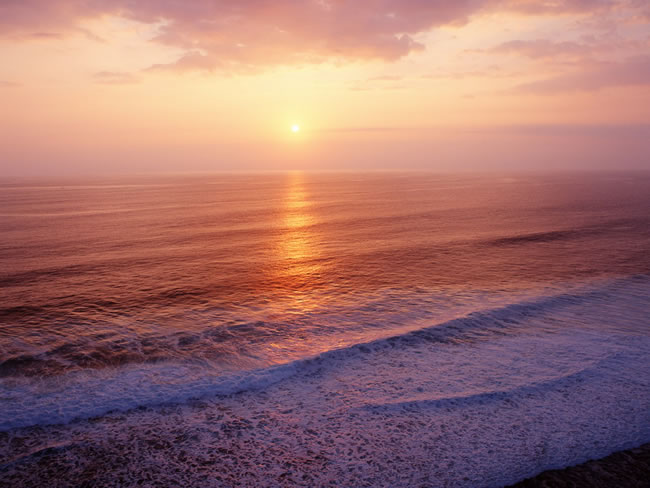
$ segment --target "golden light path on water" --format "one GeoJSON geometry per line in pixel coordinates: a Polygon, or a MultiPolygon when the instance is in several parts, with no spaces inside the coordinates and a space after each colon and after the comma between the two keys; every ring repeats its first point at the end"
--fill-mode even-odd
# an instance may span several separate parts
{"type": "Polygon", "coordinates": [[[286,282],[289,297],[286,306],[298,313],[302,313],[317,308],[319,304],[313,293],[315,287],[321,280],[320,274],[324,265],[318,261],[321,254],[321,236],[313,229],[316,219],[310,210],[313,206],[306,185],[306,175],[301,172],[294,172],[287,175],[287,188],[283,203],[282,234],[278,245],[279,279],[286,282]]]}

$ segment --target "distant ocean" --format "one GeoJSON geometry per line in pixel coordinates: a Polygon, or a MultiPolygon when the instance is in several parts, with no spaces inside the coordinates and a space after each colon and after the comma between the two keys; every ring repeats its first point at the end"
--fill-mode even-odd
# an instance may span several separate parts
{"type": "Polygon", "coordinates": [[[123,486],[160,479],[165,486],[501,486],[535,474],[650,441],[650,173],[455,175],[419,173],[288,173],[116,178],[112,180],[3,181],[0,190],[0,486],[83,486],[123,486]]]}

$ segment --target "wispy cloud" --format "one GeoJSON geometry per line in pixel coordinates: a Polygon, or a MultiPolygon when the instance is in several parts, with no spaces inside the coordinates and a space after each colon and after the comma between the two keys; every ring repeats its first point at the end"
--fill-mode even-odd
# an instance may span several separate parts
{"type": "MultiPolygon", "coordinates": [[[[173,62],[167,63],[162,63],[151,65],[146,71],[154,72],[155,71],[172,71],[181,72],[200,71],[211,72],[224,66],[218,57],[210,54],[204,54],[198,51],[189,51],[173,62]]],[[[239,71],[244,71],[244,65],[239,65],[239,71]]]]}
{"type": "Polygon", "coordinates": [[[422,75],[419,78],[423,79],[433,80],[446,79],[486,78],[507,78],[516,76],[519,74],[495,65],[491,65],[481,69],[463,70],[452,71],[448,70],[440,69],[440,71],[422,75]]]}
{"type": "Polygon", "coordinates": [[[53,32],[34,32],[29,34],[28,33],[28,37],[35,39],[43,39],[47,40],[52,39],[60,39],[64,37],[61,33],[53,32]]]}
{"type": "Polygon", "coordinates": [[[139,83],[139,79],[134,75],[130,73],[122,72],[101,71],[93,74],[92,76],[94,83],[113,85],[119,85],[139,83]]]}
{"type": "Polygon", "coordinates": [[[519,85],[516,91],[542,94],[553,94],[561,92],[584,91],[593,91],[609,87],[619,86],[650,85],[650,56],[632,58],[619,62],[611,62],[593,63],[581,66],[579,70],[546,79],[519,85]]]}
{"type": "Polygon", "coordinates": [[[20,83],[4,80],[0,80],[0,88],[4,87],[5,88],[10,88],[22,86],[20,83]]]}
{"type": "Polygon", "coordinates": [[[406,81],[404,77],[395,75],[382,75],[364,79],[366,80],[358,80],[352,83],[349,90],[356,91],[385,90],[399,90],[404,89],[407,87],[406,83],[401,83],[406,81]]]}
{"type": "Polygon", "coordinates": [[[399,81],[403,79],[404,78],[400,76],[388,75],[382,75],[384,76],[379,76],[370,78],[366,81],[371,82],[375,82],[380,81],[378,82],[391,81],[399,81]]]}
{"type": "Polygon", "coordinates": [[[325,128],[317,131],[323,133],[366,133],[389,132],[401,132],[415,130],[420,130],[423,128],[402,127],[380,126],[369,126],[367,127],[345,127],[325,128]]]}
{"type": "Polygon", "coordinates": [[[480,52],[516,54],[535,59],[566,58],[581,58],[590,55],[595,49],[591,46],[571,41],[564,41],[560,42],[544,39],[537,39],[535,40],[513,40],[502,43],[490,49],[477,51],[480,52]]]}

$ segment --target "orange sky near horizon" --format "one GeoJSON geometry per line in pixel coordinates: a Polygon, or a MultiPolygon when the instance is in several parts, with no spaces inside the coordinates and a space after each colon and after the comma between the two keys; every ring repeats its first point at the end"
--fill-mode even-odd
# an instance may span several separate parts
{"type": "Polygon", "coordinates": [[[650,6],[635,0],[489,1],[456,3],[388,0],[222,1],[197,0],[183,5],[167,0],[145,0],[135,5],[125,0],[86,2],[75,0],[9,0],[0,4],[0,176],[112,173],[163,171],[409,169],[444,170],[641,169],[650,167],[650,6]]]}

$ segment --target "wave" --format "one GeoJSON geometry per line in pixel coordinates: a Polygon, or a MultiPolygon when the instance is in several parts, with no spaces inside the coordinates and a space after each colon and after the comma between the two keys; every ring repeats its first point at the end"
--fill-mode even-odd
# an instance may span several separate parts
{"type": "Polygon", "coordinates": [[[497,403],[514,398],[539,394],[558,389],[570,387],[577,383],[587,381],[598,373],[598,371],[619,359],[615,356],[610,356],[604,359],[597,360],[576,370],[529,382],[523,385],[518,385],[511,388],[454,393],[431,397],[427,395],[419,398],[406,398],[395,401],[369,402],[361,408],[373,410],[428,408],[446,408],[459,406],[486,405],[492,403],[497,403]]]}
{"type": "MultiPolygon", "coordinates": [[[[412,348],[460,346],[465,351],[474,343],[498,340],[508,336],[550,334],[571,330],[590,331],[596,334],[616,334],[645,335],[647,324],[647,297],[650,292],[650,279],[646,276],[637,276],[608,283],[581,293],[565,293],[512,304],[498,308],[474,312],[462,317],[409,332],[328,351],[317,356],[254,370],[227,373],[207,361],[162,362],[151,364],[129,364],[121,367],[75,372],[50,378],[7,377],[0,380],[0,431],[31,426],[66,423],[78,419],[97,417],[113,411],[127,411],[138,407],[185,403],[194,399],[262,390],[296,375],[307,376],[369,357],[380,358],[389,351],[412,348]]],[[[495,391],[484,394],[499,394],[495,391]]]]}
{"type": "Polygon", "coordinates": [[[504,237],[488,240],[483,243],[490,246],[510,246],[551,242],[585,238],[598,235],[605,235],[612,234],[617,231],[622,231],[628,234],[631,228],[639,232],[645,232],[648,227],[649,219],[645,218],[625,219],[621,219],[611,220],[598,225],[593,225],[568,229],[562,229],[543,232],[537,232],[504,237]]]}

